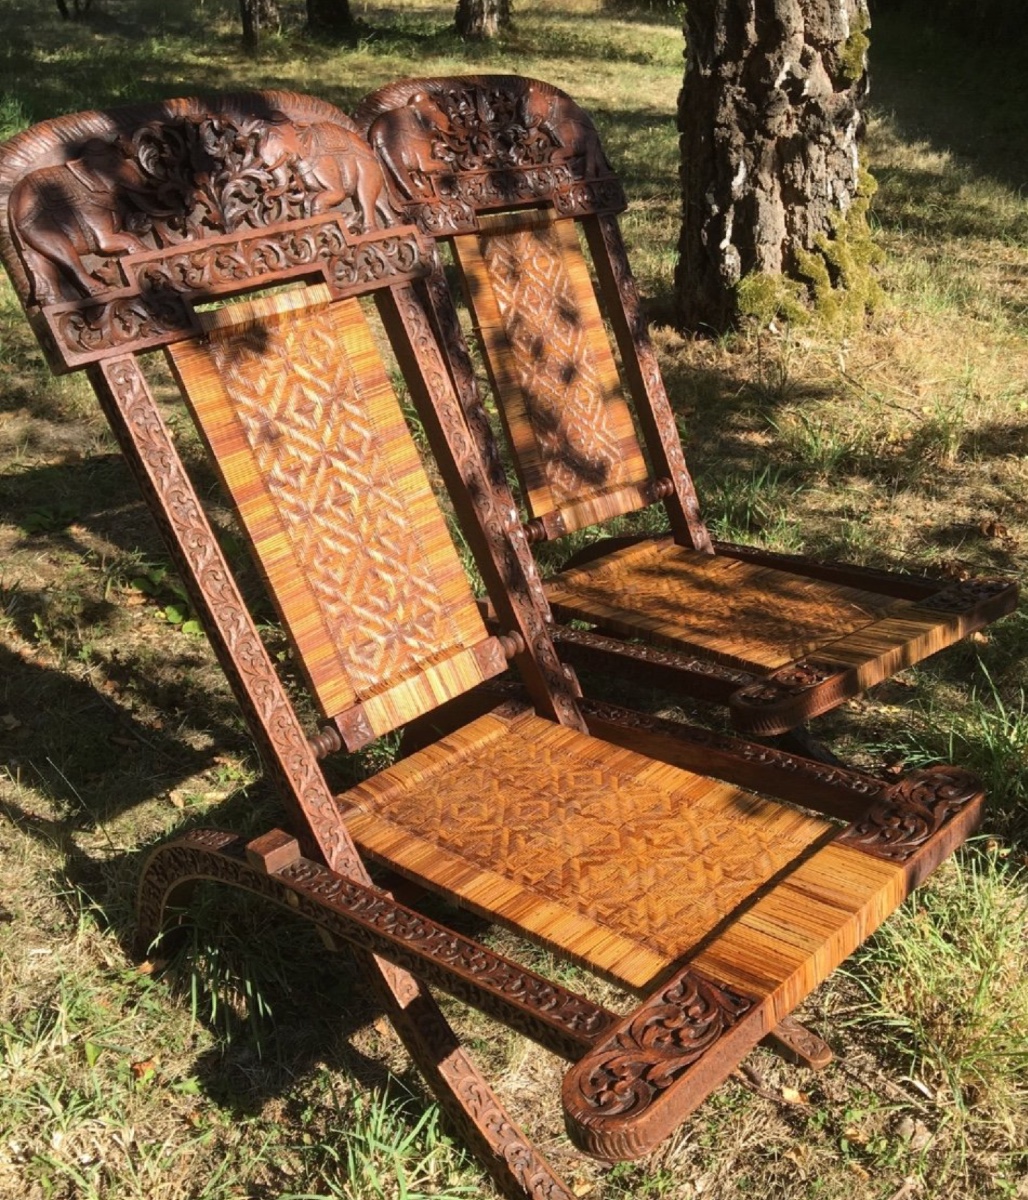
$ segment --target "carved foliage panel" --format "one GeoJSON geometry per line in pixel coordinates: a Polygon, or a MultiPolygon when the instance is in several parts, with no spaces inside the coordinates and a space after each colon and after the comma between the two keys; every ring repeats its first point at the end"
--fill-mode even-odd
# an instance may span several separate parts
{"type": "Polygon", "coordinates": [[[625,204],[623,192],[604,155],[596,129],[588,115],[564,93],[550,85],[518,76],[472,76],[405,81],[382,89],[365,99],[355,117],[384,163],[397,192],[411,217],[426,231],[436,235],[474,229],[479,211],[549,201],[565,214],[620,210],[625,204]]]}
{"type": "Polygon", "coordinates": [[[42,305],[77,296],[100,294],[124,282],[119,266],[123,258],[233,233],[294,223],[331,211],[340,213],[349,232],[356,235],[397,223],[377,160],[346,116],[330,106],[303,96],[271,92],[164,104],[67,118],[36,127],[9,145],[0,168],[12,237],[33,287],[27,302],[42,305]]]}

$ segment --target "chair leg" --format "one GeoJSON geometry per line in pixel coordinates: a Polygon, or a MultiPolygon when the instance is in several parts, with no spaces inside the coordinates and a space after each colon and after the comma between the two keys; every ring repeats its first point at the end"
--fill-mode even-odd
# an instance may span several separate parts
{"type": "Polygon", "coordinates": [[[574,1195],[517,1125],[464,1049],[428,990],[413,977],[364,951],[358,954],[373,969],[367,973],[403,1043],[440,1104],[503,1195],[515,1200],[574,1200],[574,1195]]]}
{"type": "MultiPolygon", "coordinates": [[[[412,974],[355,945],[353,955],[406,1048],[443,1109],[503,1195],[515,1200],[575,1200],[573,1194],[517,1125],[464,1049],[425,985],[412,974]]],[[[253,890],[253,871],[244,863],[223,862],[222,852],[241,843],[237,835],[215,831],[194,831],[188,841],[167,845],[155,852],[141,874],[138,908],[140,922],[137,949],[143,955],[164,926],[166,905],[182,899],[194,882],[207,878],[253,890]],[[237,866],[240,878],[232,879],[231,866],[237,866]],[[219,863],[230,868],[227,873],[216,870],[219,863]]],[[[265,870],[274,869],[273,857],[280,849],[289,856],[293,846],[278,846],[279,842],[293,841],[277,833],[252,844],[265,843],[265,870]]]]}
{"type": "Polygon", "coordinates": [[[833,1052],[824,1040],[788,1015],[763,1039],[763,1043],[790,1063],[816,1070],[824,1069],[834,1058],[833,1052]]]}
{"type": "Polygon", "coordinates": [[[771,746],[830,766],[843,767],[847,765],[821,742],[811,734],[807,726],[801,724],[783,734],[767,738],[758,738],[757,741],[764,741],[771,746]]]}

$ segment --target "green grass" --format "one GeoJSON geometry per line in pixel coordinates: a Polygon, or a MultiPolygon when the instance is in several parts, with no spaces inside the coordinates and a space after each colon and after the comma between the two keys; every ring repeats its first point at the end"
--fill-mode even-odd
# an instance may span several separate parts
{"type": "MultiPolygon", "coordinates": [[[[454,1141],[344,954],[327,954],[311,932],[261,905],[215,890],[201,895],[174,961],[138,967],[129,954],[136,878],[147,846],[198,824],[257,832],[280,820],[279,805],[204,639],[192,635],[164,549],[83,381],[50,379],[8,285],[0,285],[0,846],[0,1197],[236,1200],[244,1196],[490,1196],[490,1187],[454,1141]]],[[[882,17],[873,35],[874,90],[868,144],[887,301],[867,327],[841,336],[821,328],[745,330],[716,342],[696,342],[659,327],[654,339],[708,515],[719,535],[919,571],[1023,575],[1028,544],[1028,168],[1018,152],[1028,122],[1019,51],[979,53],[903,17],[882,17]]],[[[890,1200],[898,1194],[982,1198],[1025,1195],[1028,863],[1028,619],[1024,610],[979,638],[904,674],[820,724],[825,737],[865,763],[955,760],[981,773],[992,795],[981,841],[922,889],[855,960],[808,1001],[803,1014],[841,1053],[837,1065],[815,1078],[758,1050],[747,1062],[755,1075],[730,1079],[656,1154],[612,1169],[577,1156],[559,1136],[559,1063],[453,1002],[445,1010],[577,1192],[601,1200],[632,1197],[890,1200]]],[[[219,88],[275,86],[310,90],[345,107],[382,82],[411,73],[521,70],[559,83],[593,111],[633,202],[623,227],[651,311],[669,312],[678,218],[675,110],[683,43],[671,4],[518,3],[516,32],[491,47],[464,47],[451,32],[452,3],[411,0],[391,6],[355,0],[356,34],[340,44],[306,38],[299,3],[283,5],[284,27],[251,61],[239,53],[234,6],[217,0],[101,0],[87,21],[63,23],[47,6],[0,0],[0,134],[65,111],[219,88]]],[[[395,754],[395,738],[375,745],[345,770],[349,782],[395,754]]],[[[268,628],[273,652],[290,670],[281,635],[268,628]]]]}

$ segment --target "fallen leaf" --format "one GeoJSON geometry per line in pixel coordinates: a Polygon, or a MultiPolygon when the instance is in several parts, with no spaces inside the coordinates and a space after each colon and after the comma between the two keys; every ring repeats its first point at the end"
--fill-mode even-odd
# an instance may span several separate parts
{"type": "Polygon", "coordinates": [[[782,1097],[787,1103],[794,1104],[804,1104],[808,1103],[808,1097],[795,1088],[790,1086],[783,1086],[781,1090],[782,1097]]]}
{"type": "Polygon", "coordinates": [[[989,519],[983,519],[979,525],[979,530],[982,536],[986,538],[1006,538],[1010,536],[1007,527],[998,521],[989,519]]]}
{"type": "Polygon", "coordinates": [[[784,1157],[791,1161],[801,1169],[805,1171],[814,1156],[812,1148],[807,1143],[798,1143],[785,1152],[784,1157]]]}

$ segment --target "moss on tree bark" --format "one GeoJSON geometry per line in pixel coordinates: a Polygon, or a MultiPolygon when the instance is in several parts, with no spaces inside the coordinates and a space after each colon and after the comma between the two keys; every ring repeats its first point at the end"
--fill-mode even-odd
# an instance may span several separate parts
{"type": "Polygon", "coordinates": [[[869,21],[866,0],[688,0],[685,19],[686,71],[679,103],[683,221],[676,278],[678,316],[683,328],[721,331],[733,325],[747,308],[763,317],[770,310],[800,312],[809,299],[831,316],[863,310],[874,299],[873,262],[875,255],[865,221],[873,183],[859,165],[869,21]]]}

